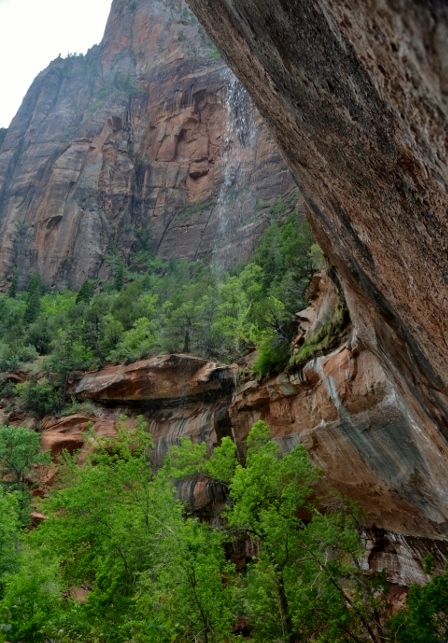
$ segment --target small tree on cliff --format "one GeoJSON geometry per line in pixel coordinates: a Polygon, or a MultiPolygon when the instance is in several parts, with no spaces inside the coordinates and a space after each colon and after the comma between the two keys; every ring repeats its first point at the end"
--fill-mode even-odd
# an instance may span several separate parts
{"type": "Polygon", "coordinates": [[[49,454],[40,450],[40,435],[24,427],[0,426],[0,474],[3,486],[7,489],[12,488],[18,488],[22,489],[26,478],[33,472],[35,465],[42,464],[49,464],[50,460],[49,454]]]}

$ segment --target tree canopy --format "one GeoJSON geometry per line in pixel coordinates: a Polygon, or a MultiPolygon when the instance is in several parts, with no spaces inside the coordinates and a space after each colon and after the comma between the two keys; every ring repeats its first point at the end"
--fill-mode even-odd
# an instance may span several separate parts
{"type": "Polygon", "coordinates": [[[162,467],[154,470],[152,439],[141,421],[132,432],[121,426],[117,440],[99,439],[89,433],[90,455],[81,467],[74,456],[67,455],[60,465],[58,484],[40,506],[48,518],[35,530],[23,532],[17,490],[0,494],[0,606],[11,643],[90,641],[94,642],[141,643],[166,642],[227,643],[240,640],[245,631],[257,643],[336,642],[444,642],[447,630],[446,597],[447,575],[437,576],[425,587],[411,589],[408,605],[391,619],[386,597],[389,586],[383,574],[366,574],[359,563],[363,548],[357,508],[337,497],[323,510],[314,486],[321,475],[300,445],[284,456],[270,437],[269,426],[257,421],[248,436],[245,463],[238,463],[234,442],[225,437],[208,458],[204,445],[184,440],[172,448],[162,467]],[[178,497],[178,481],[199,476],[224,486],[229,496],[223,510],[213,519],[213,526],[196,518],[194,507],[182,505],[178,497]]]}

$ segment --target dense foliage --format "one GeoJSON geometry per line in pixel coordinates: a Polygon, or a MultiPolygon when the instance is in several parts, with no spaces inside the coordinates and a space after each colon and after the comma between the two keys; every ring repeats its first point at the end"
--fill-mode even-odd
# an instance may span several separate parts
{"type": "MultiPolygon", "coordinates": [[[[263,643],[369,641],[373,643],[419,641],[441,643],[447,636],[447,574],[438,576],[424,588],[412,588],[407,606],[391,619],[386,599],[388,585],[382,574],[376,577],[363,574],[359,561],[362,548],[356,509],[336,498],[323,514],[317,507],[314,486],[320,475],[300,445],[283,457],[269,435],[269,427],[258,421],[248,436],[245,466],[238,463],[233,442],[226,437],[207,459],[205,444],[195,445],[186,440],[173,449],[158,472],[152,466],[152,443],[143,423],[130,433],[120,426],[117,440],[98,439],[91,433],[91,453],[81,467],[75,457],[66,456],[60,467],[57,486],[41,506],[48,518],[34,531],[23,531],[20,494],[28,494],[8,487],[0,497],[0,612],[5,620],[1,629],[12,643],[71,643],[77,641],[97,643],[231,642],[249,631],[252,641],[263,643]],[[201,475],[227,488],[229,499],[215,529],[197,519],[176,497],[176,481],[201,475]]],[[[31,459],[36,457],[33,445],[26,443],[21,429],[18,440],[31,459]]]]}
{"type": "MultiPolygon", "coordinates": [[[[49,290],[38,275],[34,275],[23,292],[18,291],[17,274],[13,277],[8,293],[0,296],[0,371],[8,371],[25,364],[40,375],[16,387],[21,408],[41,415],[60,411],[64,402],[67,378],[71,370],[97,368],[108,362],[130,362],[159,353],[188,352],[216,360],[230,362],[242,356],[249,346],[260,346],[260,357],[255,368],[264,375],[286,363],[291,338],[290,318],[295,311],[306,304],[306,290],[312,270],[316,265],[315,246],[307,224],[299,225],[296,214],[291,214],[282,227],[274,221],[262,236],[250,263],[226,273],[212,265],[173,259],[167,262],[150,257],[148,251],[142,250],[131,257],[130,267],[110,257],[114,279],[106,284],[86,280],[78,292],[49,290]]],[[[2,395],[9,398],[14,389],[4,381],[2,395]]],[[[147,240],[142,239],[142,247],[147,247],[147,240]]]]}
{"type": "MultiPolygon", "coordinates": [[[[25,428],[0,427],[0,615],[0,641],[72,643],[76,641],[123,643],[229,643],[248,634],[255,643],[337,642],[347,641],[441,643],[448,636],[448,573],[436,577],[425,588],[412,587],[407,605],[391,618],[384,575],[366,575],[359,564],[363,549],[356,508],[337,498],[324,510],[314,491],[320,475],[300,445],[282,458],[264,422],[257,422],[248,437],[245,464],[238,463],[234,443],[226,437],[208,458],[205,445],[184,441],[172,448],[158,472],[153,466],[153,445],[143,423],[129,434],[121,426],[117,440],[98,440],[92,433],[90,457],[80,467],[75,455],[60,462],[56,487],[40,508],[48,518],[36,529],[30,531],[31,491],[39,466],[49,463],[49,456],[40,452],[38,434],[25,428]],[[191,508],[181,504],[176,489],[197,476],[225,489],[229,500],[213,528],[198,519],[191,508]]],[[[7,294],[0,296],[0,370],[7,371],[24,364],[36,376],[14,387],[6,377],[2,385],[2,397],[13,399],[13,405],[40,415],[62,411],[70,371],[98,367],[107,362],[128,362],[162,352],[190,352],[221,361],[234,361],[256,344],[259,356],[253,368],[262,376],[286,364],[294,326],[289,322],[293,313],[306,305],[306,291],[311,273],[322,259],[306,224],[299,225],[294,214],[281,226],[275,220],[262,236],[250,263],[226,273],[200,262],[160,261],[148,255],[146,238],[127,264],[111,257],[114,279],[108,284],[86,280],[79,291],[50,291],[36,274],[22,292],[14,274],[7,294]]],[[[298,365],[337,334],[333,328],[325,328],[295,356],[298,365]]],[[[340,329],[341,320],[330,320],[340,329]]]]}

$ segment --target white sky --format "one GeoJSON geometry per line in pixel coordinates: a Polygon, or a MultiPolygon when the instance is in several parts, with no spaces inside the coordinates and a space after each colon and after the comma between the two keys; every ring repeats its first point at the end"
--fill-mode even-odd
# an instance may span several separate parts
{"type": "Polygon", "coordinates": [[[8,127],[33,79],[42,70],[60,53],[63,57],[70,53],[84,53],[102,38],[112,0],[0,0],[0,127],[8,127]]]}

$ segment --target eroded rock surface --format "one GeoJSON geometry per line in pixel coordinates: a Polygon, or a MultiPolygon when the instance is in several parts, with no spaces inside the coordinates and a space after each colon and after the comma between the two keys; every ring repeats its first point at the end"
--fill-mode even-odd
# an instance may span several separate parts
{"type": "Polygon", "coordinates": [[[83,56],[55,59],[33,82],[0,148],[0,277],[7,278],[17,268],[22,286],[36,269],[50,285],[79,287],[86,277],[108,277],[111,267],[104,255],[120,257],[134,265],[142,251],[153,250],[161,257],[212,258],[225,267],[247,257],[268,222],[269,207],[282,197],[291,210],[296,204],[295,184],[267,128],[245,91],[223,62],[183,0],[144,0],[133,4],[125,0],[114,0],[102,43],[83,56]]]}
{"type": "Polygon", "coordinates": [[[448,556],[448,542],[395,534],[381,529],[370,529],[365,533],[366,553],[364,561],[364,568],[377,572],[386,568],[390,581],[400,586],[408,587],[414,583],[423,584],[431,580],[431,576],[424,572],[424,560],[426,556],[431,555],[436,573],[444,573],[448,556]]]}
{"type": "Polygon", "coordinates": [[[160,405],[165,401],[176,401],[182,405],[193,398],[199,400],[205,397],[216,397],[234,389],[237,370],[237,365],[224,366],[199,358],[182,354],[172,354],[159,356],[125,365],[109,366],[99,371],[84,374],[79,381],[72,384],[68,392],[80,399],[88,399],[102,401],[151,403],[160,405]]]}
{"type": "Polygon", "coordinates": [[[273,437],[286,452],[300,442],[308,451],[312,460],[324,469],[323,493],[332,487],[358,502],[365,511],[367,524],[406,534],[443,537],[447,529],[446,501],[447,493],[445,460],[441,455],[442,445],[429,440],[409,415],[399,395],[376,357],[369,351],[352,351],[346,344],[329,355],[316,357],[297,373],[284,373],[262,385],[253,382],[245,385],[230,407],[232,429],[237,443],[243,451],[246,436],[255,421],[262,419],[270,425],[273,437]]]}
{"type": "MultiPolygon", "coordinates": [[[[333,457],[342,483],[371,490],[371,504],[403,528],[421,529],[423,514],[446,536],[447,488],[444,466],[448,456],[448,343],[448,289],[447,220],[448,188],[446,130],[448,106],[448,8],[445,2],[420,3],[409,0],[369,0],[365,2],[317,0],[291,2],[283,0],[189,0],[189,3],[264,115],[307,198],[310,222],[322,247],[341,275],[357,338],[368,350],[352,361],[369,360],[373,390],[363,394],[374,416],[364,428],[358,416],[356,438],[351,423],[344,416],[347,402],[332,400],[327,382],[333,363],[342,362],[350,371],[351,358],[340,353],[311,367],[321,384],[324,420],[322,429],[313,424],[312,436],[328,463],[333,457]],[[390,491],[397,484],[416,511],[398,501],[390,491]],[[391,381],[374,375],[385,368],[391,381]]],[[[258,393],[259,405],[271,408],[270,392],[258,393]]],[[[281,413],[274,404],[267,417],[281,413]]],[[[285,418],[291,405],[283,400],[285,418]]],[[[358,383],[350,375],[345,386],[358,383]]],[[[312,408],[304,408],[313,423],[312,408]]]]}
{"type": "MultiPolygon", "coordinates": [[[[88,399],[94,401],[92,414],[75,413],[63,418],[46,417],[42,424],[41,446],[55,458],[64,450],[80,452],[80,464],[84,461],[87,453],[94,447],[95,438],[116,438],[118,423],[132,432],[137,422],[144,420],[154,442],[154,465],[160,466],[169,448],[183,438],[189,438],[196,442],[206,442],[209,454],[223,437],[232,435],[228,408],[235,391],[237,370],[235,365],[231,366],[220,365],[190,356],[177,354],[160,356],[125,366],[111,366],[94,373],[87,373],[76,382],[72,382],[69,393],[81,400],[88,399]]],[[[216,483],[203,477],[187,480],[179,486],[179,496],[190,504],[190,508],[213,522],[226,499],[223,489],[216,483]]],[[[51,481],[41,475],[40,493],[44,493],[51,481]]]]}

